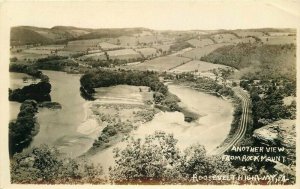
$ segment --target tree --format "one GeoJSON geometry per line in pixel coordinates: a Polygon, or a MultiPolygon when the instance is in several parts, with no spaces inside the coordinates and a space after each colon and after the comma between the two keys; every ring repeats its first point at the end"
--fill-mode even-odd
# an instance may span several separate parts
{"type": "Polygon", "coordinates": [[[199,176],[206,176],[216,174],[222,175],[223,174],[229,174],[234,172],[234,168],[233,167],[229,162],[225,162],[221,160],[221,157],[215,156],[207,156],[206,153],[205,147],[199,144],[195,144],[187,148],[184,152],[184,154],[181,159],[180,170],[182,173],[183,177],[188,178],[192,178],[194,174],[198,175],[199,176]]]}
{"type": "Polygon", "coordinates": [[[21,152],[24,148],[28,147],[31,141],[32,141],[32,137],[37,133],[38,128],[39,128],[35,118],[35,114],[38,110],[36,101],[29,100],[25,100],[27,101],[23,102],[20,108],[20,112],[19,113],[16,121],[11,121],[9,124],[9,151],[10,155],[12,155],[18,152],[21,152]]]}
{"type": "Polygon", "coordinates": [[[83,159],[78,159],[67,158],[60,154],[56,148],[46,145],[42,145],[34,148],[24,150],[22,153],[18,153],[14,155],[11,161],[11,178],[13,183],[53,183],[57,182],[61,184],[66,183],[75,183],[79,181],[88,181],[100,179],[103,172],[102,173],[102,168],[98,165],[94,165],[83,159]]]}
{"type": "Polygon", "coordinates": [[[162,102],[164,100],[165,96],[161,93],[160,92],[156,92],[154,93],[153,94],[154,102],[157,104],[162,102]]]}
{"type": "Polygon", "coordinates": [[[110,173],[111,179],[117,182],[137,182],[141,181],[158,182],[164,179],[166,180],[178,178],[179,174],[178,170],[175,171],[178,165],[178,161],[180,157],[178,148],[176,146],[177,140],[172,136],[174,135],[163,133],[165,132],[156,131],[154,135],[150,135],[145,138],[145,140],[129,138],[127,140],[127,146],[123,150],[117,149],[119,148],[114,149],[114,155],[116,164],[117,165],[110,169],[110,173]]]}

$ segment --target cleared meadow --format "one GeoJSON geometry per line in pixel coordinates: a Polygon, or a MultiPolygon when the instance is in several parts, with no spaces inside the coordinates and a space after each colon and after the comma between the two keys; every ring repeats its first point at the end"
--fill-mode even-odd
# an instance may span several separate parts
{"type": "Polygon", "coordinates": [[[226,45],[230,45],[232,43],[224,43],[222,44],[215,44],[203,47],[204,48],[197,48],[190,51],[188,51],[182,54],[183,57],[187,57],[195,60],[199,60],[202,57],[212,52],[218,48],[219,48],[226,45]]]}
{"type": "Polygon", "coordinates": [[[215,34],[217,35],[213,35],[212,38],[218,43],[226,43],[233,42],[231,41],[237,39],[237,37],[235,35],[231,34],[215,34]]]}
{"type": "Polygon", "coordinates": [[[141,48],[139,49],[135,49],[136,51],[142,53],[140,54],[144,54],[142,55],[147,58],[148,57],[152,57],[157,55],[157,50],[154,48],[141,48]]]}
{"type": "Polygon", "coordinates": [[[162,71],[166,71],[173,68],[190,61],[190,59],[189,58],[173,56],[167,56],[165,57],[161,57],[147,61],[144,62],[136,65],[127,66],[127,68],[129,68],[139,70],[145,70],[162,71]]]}
{"type": "Polygon", "coordinates": [[[67,51],[72,51],[81,52],[89,50],[95,50],[100,48],[96,46],[98,45],[98,44],[104,41],[104,39],[92,39],[90,40],[80,40],[72,41],[68,42],[67,46],[62,50],[67,51]]]}
{"type": "Polygon", "coordinates": [[[94,60],[106,60],[106,56],[105,56],[104,52],[98,52],[100,53],[95,53],[81,56],[81,57],[78,58],[81,60],[89,59],[94,60]]]}
{"type": "Polygon", "coordinates": [[[12,58],[17,58],[19,60],[38,60],[36,59],[44,58],[48,56],[47,54],[43,54],[29,53],[21,52],[19,53],[11,53],[10,56],[12,58]]]}
{"type": "Polygon", "coordinates": [[[265,35],[263,32],[249,31],[234,31],[234,34],[235,32],[238,36],[243,37],[252,36],[261,37],[265,35]]]}
{"type": "Polygon", "coordinates": [[[266,37],[261,37],[262,42],[265,44],[275,45],[286,44],[291,44],[291,43],[295,44],[297,43],[296,38],[296,36],[271,36],[266,37]]]}
{"type": "Polygon", "coordinates": [[[137,52],[132,49],[120,49],[122,50],[108,51],[107,52],[108,54],[110,59],[116,59],[123,60],[134,59],[141,58],[141,55],[137,52]]]}
{"type": "Polygon", "coordinates": [[[118,45],[117,45],[110,43],[106,42],[102,42],[97,45],[100,47],[102,48],[100,49],[107,50],[112,50],[122,48],[118,45]]]}
{"type": "Polygon", "coordinates": [[[202,72],[207,72],[213,69],[224,68],[230,68],[227,66],[221,65],[219,64],[215,64],[207,62],[195,60],[188,62],[187,63],[170,70],[170,72],[180,73],[183,72],[191,72],[195,71],[202,72]]]}
{"type": "Polygon", "coordinates": [[[197,39],[191,39],[187,41],[188,43],[197,48],[200,48],[205,46],[214,44],[214,42],[210,39],[199,39],[201,40],[197,39]]]}

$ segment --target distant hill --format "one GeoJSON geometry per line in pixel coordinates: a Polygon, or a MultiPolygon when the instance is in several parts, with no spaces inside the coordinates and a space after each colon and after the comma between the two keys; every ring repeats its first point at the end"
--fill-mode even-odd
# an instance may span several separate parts
{"type": "Polygon", "coordinates": [[[224,33],[230,33],[235,35],[239,37],[235,32],[275,32],[284,32],[295,33],[297,30],[288,28],[282,29],[267,28],[255,29],[231,30],[197,30],[175,31],[171,30],[157,31],[141,27],[133,28],[107,28],[97,29],[85,28],[81,28],[70,26],[57,26],[50,28],[44,28],[29,26],[20,26],[16,27],[11,27],[11,46],[34,44],[48,44],[67,43],[67,41],[74,40],[102,38],[114,38],[126,35],[128,36],[132,36],[143,33],[143,32],[150,33],[160,32],[165,35],[172,36],[182,40],[188,40],[198,35],[205,36],[205,35],[210,36],[211,34],[224,33]]]}
{"type": "Polygon", "coordinates": [[[17,27],[11,27],[11,45],[14,46],[20,45],[39,44],[46,44],[65,43],[70,40],[89,39],[108,37],[118,37],[124,35],[131,35],[144,32],[142,31],[153,31],[145,28],[123,28],[101,29],[96,29],[80,28],[69,26],[57,26],[50,28],[43,28],[28,26],[19,26],[17,27]]]}
{"type": "Polygon", "coordinates": [[[49,38],[44,36],[33,30],[29,28],[23,27],[17,27],[11,29],[11,35],[10,42],[11,40],[11,45],[22,45],[31,44],[35,44],[39,43],[44,44],[52,43],[54,41],[49,38]]]}

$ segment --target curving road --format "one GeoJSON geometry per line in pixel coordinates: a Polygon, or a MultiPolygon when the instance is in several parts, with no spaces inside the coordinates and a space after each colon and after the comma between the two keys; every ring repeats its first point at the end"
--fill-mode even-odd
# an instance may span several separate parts
{"type": "Polygon", "coordinates": [[[242,109],[243,109],[241,118],[240,122],[240,126],[237,128],[236,132],[232,137],[229,142],[225,143],[221,146],[217,148],[209,153],[211,155],[220,155],[224,153],[228,150],[234,145],[240,141],[244,136],[246,132],[248,125],[249,121],[249,112],[250,106],[249,108],[250,102],[250,101],[247,93],[243,91],[240,87],[237,87],[233,88],[233,90],[238,97],[242,100],[242,109]]]}

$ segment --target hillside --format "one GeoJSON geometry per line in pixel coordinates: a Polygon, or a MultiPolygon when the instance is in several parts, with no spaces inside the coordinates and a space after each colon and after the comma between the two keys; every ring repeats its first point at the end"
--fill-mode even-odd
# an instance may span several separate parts
{"type": "Polygon", "coordinates": [[[201,60],[203,61],[230,66],[240,70],[242,75],[247,79],[265,79],[286,78],[294,81],[296,78],[296,48],[294,44],[284,45],[272,45],[250,44],[251,43],[243,44],[242,43],[235,46],[234,45],[226,46],[217,49],[206,56],[202,57],[201,60]]]}
{"type": "Polygon", "coordinates": [[[53,40],[40,34],[37,32],[29,28],[21,27],[11,28],[11,40],[10,38],[11,44],[12,46],[19,45],[34,44],[39,43],[44,44],[48,44],[54,42],[53,40]]]}
{"type": "Polygon", "coordinates": [[[20,26],[16,27],[11,27],[11,45],[14,46],[20,45],[39,44],[46,44],[63,43],[70,40],[89,39],[102,38],[107,37],[105,38],[111,37],[115,38],[124,35],[130,35],[142,33],[144,31],[152,31],[145,28],[124,28],[102,29],[96,29],[80,28],[69,26],[57,26],[50,28],[43,28],[28,26],[20,26]]]}

